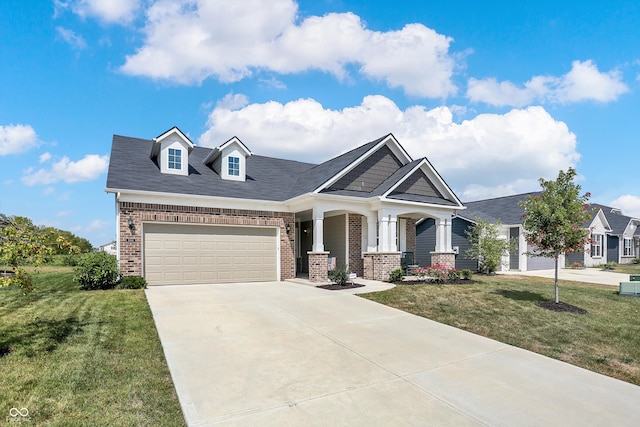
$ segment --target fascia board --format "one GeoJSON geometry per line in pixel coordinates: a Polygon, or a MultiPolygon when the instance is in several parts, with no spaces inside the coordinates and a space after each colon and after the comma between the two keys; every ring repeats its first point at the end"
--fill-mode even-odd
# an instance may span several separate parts
{"type": "Polygon", "coordinates": [[[159,192],[106,188],[105,192],[117,193],[116,199],[119,201],[138,202],[160,204],[175,204],[188,206],[218,207],[222,208],[255,210],[267,210],[283,212],[289,212],[285,202],[263,200],[251,199],[244,199],[225,197],[204,196],[159,192]]]}
{"type": "Polygon", "coordinates": [[[170,129],[159,136],[153,139],[154,143],[160,142],[164,139],[170,136],[171,134],[176,133],[188,146],[190,151],[196,146],[176,125],[170,129]]]}
{"type": "Polygon", "coordinates": [[[229,146],[235,143],[236,144],[240,147],[242,151],[244,151],[247,156],[251,156],[253,154],[252,153],[240,139],[235,136],[230,139],[218,147],[217,148],[220,152],[229,146]]]}

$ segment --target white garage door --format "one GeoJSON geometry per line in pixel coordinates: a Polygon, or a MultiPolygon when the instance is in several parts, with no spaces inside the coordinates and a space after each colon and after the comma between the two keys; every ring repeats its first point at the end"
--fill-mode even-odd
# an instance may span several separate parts
{"type": "Polygon", "coordinates": [[[150,285],[176,284],[224,283],[259,281],[277,281],[277,249],[276,230],[272,228],[225,226],[174,225],[163,224],[144,224],[144,265],[145,277],[150,285]]]}

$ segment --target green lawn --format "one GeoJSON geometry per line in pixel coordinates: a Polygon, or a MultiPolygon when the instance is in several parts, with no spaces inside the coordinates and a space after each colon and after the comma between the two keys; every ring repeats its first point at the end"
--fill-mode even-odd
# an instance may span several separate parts
{"type": "Polygon", "coordinates": [[[73,283],[71,269],[57,268],[34,275],[37,290],[25,298],[17,289],[0,287],[0,419],[10,419],[9,412],[11,408],[28,408],[31,425],[86,426],[181,426],[185,423],[143,290],[80,291],[78,285],[73,283]]]}
{"type": "Polygon", "coordinates": [[[481,283],[465,285],[401,285],[387,291],[361,296],[375,301],[446,324],[551,357],[635,384],[640,386],[640,298],[623,297],[617,296],[617,287],[560,281],[560,300],[587,310],[587,315],[555,312],[538,307],[534,302],[542,300],[553,300],[553,280],[522,276],[499,276],[473,276],[481,283]]]}
{"type": "Polygon", "coordinates": [[[640,274],[640,264],[619,264],[615,265],[614,270],[610,270],[610,271],[619,273],[630,274],[640,274]]]}

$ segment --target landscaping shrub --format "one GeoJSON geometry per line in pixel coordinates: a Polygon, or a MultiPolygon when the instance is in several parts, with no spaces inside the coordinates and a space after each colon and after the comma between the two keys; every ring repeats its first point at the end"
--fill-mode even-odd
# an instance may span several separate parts
{"type": "Polygon", "coordinates": [[[80,284],[82,290],[110,289],[115,287],[118,282],[119,274],[116,257],[105,252],[101,251],[96,251],[82,256],[74,270],[75,271],[74,280],[80,284]]]}
{"type": "Polygon", "coordinates": [[[581,262],[574,262],[571,264],[571,268],[574,269],[579,269],[583,268],[583,266],[581,262]]]}
{"type": "Polygon", "coordinates": [[[473,275],[473,273],[472,271],[468,269],[465,269],[461,271],[461,275],[462,279],[467,280],[468,280],[472,279],[473,275]]]}
{"type": "Polygon", "coordinates": [[[428,269],[427,269],[423,267],[417,267],[410,270],[409,273],[414,276],[418,277],[419,280],[425,280],[426,277],[428,273],[428,269]]]}
{"type": "Polygon", "coordinates": [[[634,264],[640,264],[640,258],[635,258],[633,261],[634,264]]]}
{"type": "Polygon", "coordinates": [[[341,268],[338,267],[328,272],[328,278],[334,283],[341,286],[346,286],[348,275],[348,271],[347,267],[341,268]]]}
{"type": "Polygon", "coordinates": [[[432,278],[434,282],[439,283],[444,283],[448,278],[448,273],[449,269],[446,265],[442,264],[435,264],[427,267],[427,275],[432,278]]]}
{"type": "Polygon", "coordinates": [[[122,276],[116,287],[118,289],[143,289],[147,287],[146,279],[140,276],[122,276]]]}
{"type": "Polygon", "coordinates": [[[388,281],[393,283],[397,282],[401,282],[404,276],[404,272],[403,269],[399,268],[394,270],[389,274],[389,278],[388,281]]]}
{"type": "Polygon", "coordinates": [[[454,268],[450,268],[447,272],[447,281],[455,281],[460,280],[461,275],[459,271],[458,270],[454,268]]]}

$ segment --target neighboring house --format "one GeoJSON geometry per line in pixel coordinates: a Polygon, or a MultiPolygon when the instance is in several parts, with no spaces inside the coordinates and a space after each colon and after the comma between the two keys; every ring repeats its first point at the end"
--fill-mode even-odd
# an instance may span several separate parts
{"type": "Polygon", "coordinates": [[[285,280],[306,273],[311,281],[322,282],[327,280],[327,264],[335,258],[336,266],[347,266],[361,277],[386,280],[390,271],[400,267],[401,253],[415,249],[415,220],[432,217],[436,222],[436,236],[432,258],[453,266],[454,257],[451,245],[451,218],[464,207],[426,158],[412,159],[391,133],[318,165],[255,155],[236,136],[214,149],[196,146],[176,126],[152,140],[114,135],[106,191],[115,194],[118,256],[122,275],[143,275],[151,285],[285,280]]]}
{"type": "MultiPolygon", "coordinates": [[[[535,249],[527,243],[523,235],[522,218],[524,211],[520,204],[526,197],[540,194],[540,192],[527,193],[470,202],[464,204],[467,209],[459,213],[453,220],[453,231],[452,242],[453,248],[456,253],[455,265],[457,269],[478,269],[477,261],[467,258],[466,253],[470,246],[466,231],[475,225],[475,217],[492,224],[500,221],[499,238],[512,238],[516,240],[516,250],[504,256],[500,271],[507,271],[511,270],[528,271],[554,268],[554,259],[535,255],[535,249]]],[[[433,237],[433,232],[430,221],[426,220],[418,223],[417,227],[416,250],[416,258],[421,266],[429,265],[432,261],[429,254],[422,250],[423,246],[428,245],[433,237]]],[[[564,266],[564,256],[561,256],[560,265],[564,266]]]]}
{"type": "Polygon", "coordinates": [[[113,241],[99,246],[97,250],[103,251],[111,255],[117,255],[117,245],[116,241],[113,241]]]}
{"type": "Polygon", "coordinates": [[[584,225],[590,232],[590,242],[586,244],[583,251],[579,251],[566,254],[566,266],[570,266],[577,264],[587,267],[597,266],[608,262],[608,236],[612,231],[612,229],[606,215],[600,205],[592,204],[590,208],[591,216],[584,225]]]}
{"type": "Polygon", "coordinates": [[[621,264],[630,264],[635,259],[640,257],[640,219],[627,216],[624,215],[621,209],[611,207],[602,205],[598,205],[603,212],[611,228],[611,232],[607,233],[607,262],[615,262],[621,264]]]}

